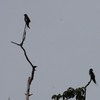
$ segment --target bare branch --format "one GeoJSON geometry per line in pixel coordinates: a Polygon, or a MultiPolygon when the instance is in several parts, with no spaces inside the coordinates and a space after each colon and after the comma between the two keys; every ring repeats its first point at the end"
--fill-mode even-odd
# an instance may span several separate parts
{"type": "Polygon", "coordinates": [[[35,67],[32,67],[32,71],[30,79],[30,83],[29,83],[31,86],[32,79],[33,81],[35,69],[37,66],[33,66],[35,67]]]}
{"type": "Polygon", "coordinates": [[[86,87],[90,85],[88,84],[90,84],[92,80],[90,78],[90,81],[86,84],[85,88],[88,88],[86,87]]]}
{"type": "Polygon", "coordinates": [[[21,43],[19,44],[15,42],[11,41],[11,43],[16,44],[18,46],[20,46],[24,53],[24,55],[28,63],[31,65],[32,69],[31,76],[28,77],[27,83],[27,87],[25,95],[26,95],[26,100],[29,100],[29,96],[33,95],[31,94],[30,93],[30,86],[34,78],[34,76],[35,68],[38,66],[34,66],[30,60],[29,59],[26,52],[25,48],[23,46],[24,43],[26,38],[26,30],[27,26],[25,22],[25,25],[24,30],[21,43]]]}
{"type": "Polygon", "coordinates": [[[26,59],[32,67],[33,68],[35,68],[31,61],[29,59],[26,53],[26,51],[22,45],[20,45],[24,53],[26,59]]]}
{"type": "Polygon", "coordinates": [[[26,23],[25,25],[23,35],[21,44],[22,46],[26,38],[26,23]]]}
{"type": "Polygon", "coordinates": [[[20,46],[24,53],[26,59],[32,67],[33,68],[34,68],[35,70],[36,66],[35,67],[29,59],[26,53],[26,51],[23,46],[23,44],[26,38],[26,25],[25,23],[24,31],[23,35],[22,42],[19,44],[15,42],[11,41],[11,43],[16,44],[18,46],[20,46]]]}
{"type": "Polygon", "coordinates": [[[18,46],[19,46],[21,45],[15,42],[11,41],[11,43],[16,44],[18,46]]]}

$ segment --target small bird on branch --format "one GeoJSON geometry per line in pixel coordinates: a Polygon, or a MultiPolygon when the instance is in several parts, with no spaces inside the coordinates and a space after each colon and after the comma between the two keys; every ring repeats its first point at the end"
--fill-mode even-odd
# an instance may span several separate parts
{"type": "Polygon", "coordinates": [[[24,14],[24,19],[26,24],[28,28],[30,28],[29,24],[31,21],[27,14],[24,14]]]}
{"type": "Polygon", "coordinates": [[[94,75],[92,67],[89,71],[90,79],[91,80],[96,84],[97,84],[95,77],[95,73],[94,75]]]}

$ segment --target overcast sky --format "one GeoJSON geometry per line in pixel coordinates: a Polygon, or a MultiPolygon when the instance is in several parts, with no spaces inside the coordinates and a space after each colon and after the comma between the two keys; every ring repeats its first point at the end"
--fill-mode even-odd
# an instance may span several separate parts
{"type": "Polygon", "coordinates": [[[38,66],[35,73],[35,77],[32,83],[31,88],[31,92],[34,95],[30,97],[30,100],[50,100],[53,94],[63,93],[69,87],[77,88],[86,85],[90,78],[88,72],[90,68],[93,68],[95,73],[98,86],[96,86],[93,82],[88,86],[87,91],[87,100],[100,100],[100,77],[99,73],[100,69],[100,0],[0,0],[0,100],[7,100],[9,96],[13,100],[25,100],[25,96],[24,94],[26,91],[27,79],[31,73],[31,67],[25,58],[23,52],[21,48],[11,43],[10,41],[14,41],[20,44],[24,28],[24,14],[27,13],[31,20],[30,27],[27,31],[27,37],[25,41],[24,46],[27,52],[27,55],[34,65],[38,66]]]}

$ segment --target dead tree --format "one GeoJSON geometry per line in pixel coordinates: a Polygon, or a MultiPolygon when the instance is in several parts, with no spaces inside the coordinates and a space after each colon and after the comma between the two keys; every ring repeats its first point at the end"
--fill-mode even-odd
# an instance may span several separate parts
{"type": "Polygon", "coordinates": [[[22,51],[23,49],[24,55],[27,61],[30,65],[32,68],[31,76],[28,77],[27,83],[27,87],[25,95],[26,95],[26,100],[29,100],[29,96],[33,95],[30,93],[30,87],[32,82],[34,78],[34,76],[35,68],[38,66],[34,66],[30,60],[29,59],[26,52],[25,48],[23,46],[24,42],[26,38],[26,31],[28,28],[27,27],[27,23],[25,21],[25,25],[23,34],[21,43],[17,43],[12,41],[10,42],[12,43],[20,47],[21,47],[22,51]]]}

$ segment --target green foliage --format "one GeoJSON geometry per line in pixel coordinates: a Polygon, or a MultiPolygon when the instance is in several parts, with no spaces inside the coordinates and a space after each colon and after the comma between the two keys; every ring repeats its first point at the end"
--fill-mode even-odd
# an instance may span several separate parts
{"type": "Polygon", "coordinates": [[[76,96],[76,100],[85,100],[85,94],[86,90],[83,86],[82,88],[78,88],[75,90],[76,96]]]}
{"type": "Polygon", "coordinates": [[[63,98],[63,100],[73,98],[75,95],[75,90],[71,87],[70,87],[66,90],[68,91],[64,91],[62,96],[63,98]]]}
{"type": "Polygon", "coordinates": [[[57,100],[58,100],[62,97],[61,94],[57,94],[59,95],[54,95],[53,94],[52,99],[57,100]]]}
{"type": "Polygon", "coordinates": [[[52,96],[52,99],[57,100],[59,100],[61,98],[64,100],[66,100],[76,97],[76,100],[85,100],[85,94],[86,90],[85,87],[77,88],[75,89],[71,87],[69,87],[66,91],[65,90],[61,96],[61,94],[55,95],[52,96]]]}

